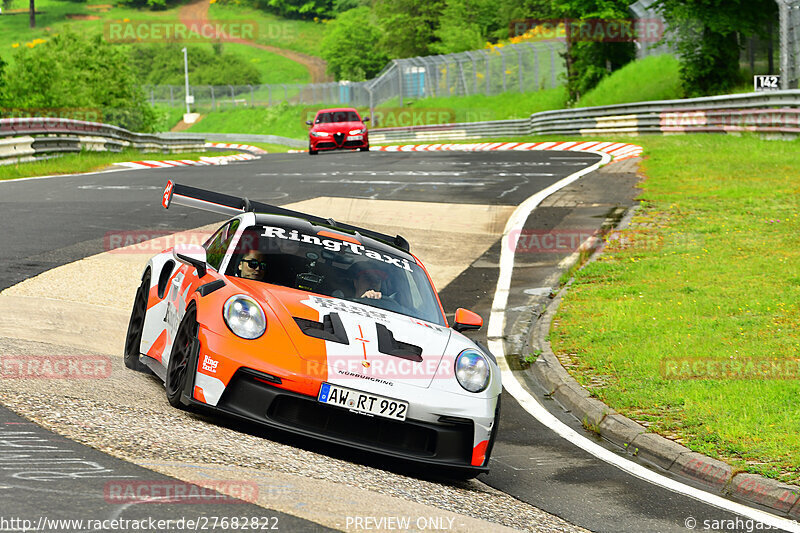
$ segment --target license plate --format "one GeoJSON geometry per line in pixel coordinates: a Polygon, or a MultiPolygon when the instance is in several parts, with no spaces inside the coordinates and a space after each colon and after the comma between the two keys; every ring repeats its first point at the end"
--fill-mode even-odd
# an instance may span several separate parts
{"type": "Polygon", "coordinates": [[[389,398],[327,383],[323,383],[318,397],[319,402],[344,408],[357,412],[399,420],[405,420],[408,408],[408,402],[389,398]]]}
{"type": "Polygon", "coordinates": [[[360,135],[353,135],[351,136],[347,136],[346,140],[350,141],[353,140],[362,140],[364,136],[360,135]]]}

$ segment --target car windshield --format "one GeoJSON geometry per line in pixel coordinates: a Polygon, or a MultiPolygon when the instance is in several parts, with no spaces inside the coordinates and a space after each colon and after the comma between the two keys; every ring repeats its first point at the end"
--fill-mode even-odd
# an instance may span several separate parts
{"type": "Polygon", "coordinates": [[[315,120],[315,124],[326,123],[353,122],[360,122],[361,120],[356,112],[352,111],[338,111],[336,112],[326,112],[318,114],[315,120]]]}
{"type": "Polygon", "coordinates": [[[245,230],[233,250],[233,256],[226,273],[233,276],[247,277],[268,283],[347,300],[410,316],[444,326],[440,307],[434,291],[424,270],[411,257],[371,249],[360,244],[339,238],[337,233],[324,231],[316,234],[305,234],[292,229],[279,226],[256,225],[245,230]]]}

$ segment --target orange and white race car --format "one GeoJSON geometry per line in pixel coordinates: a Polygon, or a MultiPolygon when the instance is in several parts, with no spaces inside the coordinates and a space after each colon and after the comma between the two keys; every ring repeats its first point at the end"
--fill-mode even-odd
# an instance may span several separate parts
{"type": "Polygon", "coordinates": [[[284,430],[369,451],[445,468],[454,475],[470,477],[486,471],[499,419],[500,371],[493,355],[460,332],[481,327],[481,316],[458,308],[453,326],[449,328],[438,296],[422,263],[411,253],[406,240],[306,214],[169,182],[163,196],[163,207],[178,204],[233,215],[204,245],[178,245],[148,259],[134,302],[126,338],[125,363],[128,368],[157,374],[165,383],[167,398],[174,407],[200,407],[284,430]]]}

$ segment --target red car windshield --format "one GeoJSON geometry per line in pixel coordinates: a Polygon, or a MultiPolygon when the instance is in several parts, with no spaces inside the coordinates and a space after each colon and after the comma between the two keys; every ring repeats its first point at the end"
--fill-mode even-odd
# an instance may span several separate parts
{"type": "Polygon", "coordinates": [[[424,320],[436,324],[445,325],[434,291],[424,270],[411,258],[371,249],[363,245],[325,236],[306,234],[289,228],[257,225],[249,228],[243,233],[234,250],[227,274],[242,277],[247,270],[245,263],[250,259],[259,275],[250,279],[352,301],[424,320]]]}
{"type": "Polygon", "coordinates": [[[338,111],[336,112],[327,112],[318,114],[315,120],[315,124],[326,123],[355,122],[360,122],[361,120],[357,113],[353,111],[338,111]]]}

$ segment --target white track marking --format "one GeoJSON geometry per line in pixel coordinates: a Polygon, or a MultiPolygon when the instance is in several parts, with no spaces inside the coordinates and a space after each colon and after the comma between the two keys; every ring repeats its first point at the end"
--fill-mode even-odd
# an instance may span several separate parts
{"type": "Polygon", "coordinates": [[[710,505],[754,520],[773,527],[800,533],[800,525],[796,522],[734,502],[669,478],[624,458],[588,439],[559,420],[542,406],[537,399],[526,391],[506,363],[503,341],[506,308],[514,263],[516,244],[521,230],[530,213],[548,196],[612,160],[610,155],[600,152],[593,152],[602,157],[601,161],[561,180],[530,197],[517,207],[505,226],[502,240],[499,275],[488,326],[488,342],[490,351],[496,355],[501,371],[504,388],[524,409],[541,423],[566,440],[601,460],[643,480],[710,505]],[[512,231],[516,238],[511,238],[512,231]]]}

